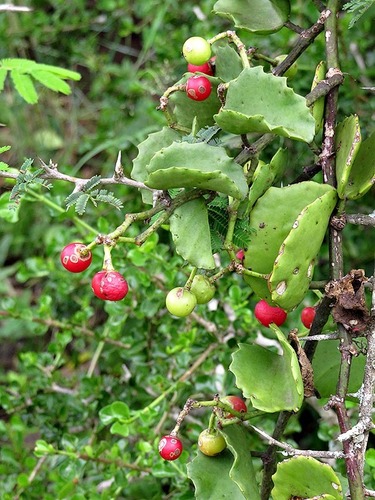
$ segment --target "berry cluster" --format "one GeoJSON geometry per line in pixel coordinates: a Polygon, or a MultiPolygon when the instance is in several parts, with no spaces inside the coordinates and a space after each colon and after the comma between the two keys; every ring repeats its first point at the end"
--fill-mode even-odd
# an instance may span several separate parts
{"type": "MultiPolygon", "coordinates": [[[[110,301],[118,301],[123,299],[128,293],[128,284],[124,277],[119,272],[112,270],[102,270],[94,275],[91,282],[91,285],[94,295],[100,299],[110,301]]],[[[73,242],[64,247],[60,255],[61,262],[65,269],[73,273],[79,273],[87,269],[92,264],[92,254],[83,243],[73,242]]]]}
{"type": "MultiPolygon", "coordinates": [[[[188,39],[184,43],[182,51],[185,58],[188,63],[187,68],[190,73],[202,73],[212,77],[214,73],[211,55],[211,46],[209,42],[203,38],[194,36],[188,39]]],[[[186,88],[186,93],[189,98],[196,101],[202,101],[208,98],[211,93],[212,87],[210,80],[202,75],[197,74],[187,79],[185,90],[186,88]]]]}
{"type": "Polygon", "coordinates": [[[177,287],[173,289],[167,294],[166,301],[166,307],[171,314],[178,317],[184,317],[189,315],[194,309],[197,304],[206,304],[212,299],[215,293],[215,287],[208,277],[201,275],[196,275],[192,281],[191,286],[177,287]]]}
{"type": "MultiPolygon", "coordinates": [[[[286,321],[287,317],[287,313],[283,309],[269,305],[263,298],[256,305],[254,310],[254,314],[258,321],[264,326],[269,327],[272,323],[278,326],[280,326],[286,321]]],[[[301,322],[306,328],[310,329],[316,314],[316,310],[315,307],[308,306],[310,307],[304,307],[301,312],[301,322]]]]}
{"type": "MultiPolygon", "coordinates": [[[[198,449],[205,455],[211,457],[215,456],[222,452],[226,447],[226,441],[222,433],[216,428],[211,426],[205,429],[199,434],[198,441],[198,449]]],[[[179,423],[171,433],[162,437],[159,442],[158,448],[160,456],[165,460],[172,461],[179,458],[183,450],[183,445],[177,434],[180,425],[179,423]]],[[[247,411],[247,406],[243,399],[238,396],[233,395],[229,395],[221,399],[221,401],[229,411],[217,408],[214,400],[212,404],[216,410],[217,414],[223,419],[233,419],[240,414],[246,415],[247,411]],[[237,415],[233,414],[237,411],[237,415]]],[[[185,415],[189,412],[181,412],[185,415]]],[[[178,420],[182,421],[182,417],[178,420]]]]}

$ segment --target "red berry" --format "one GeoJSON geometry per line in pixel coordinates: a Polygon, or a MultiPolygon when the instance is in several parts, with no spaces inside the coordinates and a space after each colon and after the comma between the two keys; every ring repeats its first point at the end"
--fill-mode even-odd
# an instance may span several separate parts
{"type": "MultiPolygon", "coordinates": [[[[227,404],[231,406],[234,410],[238,412],[245,413],[247,412],[247,408],[246,404],[243,400],[243,399],[237,396],[233,395],[229,395],[221,399],[222,402],[227,404]]],[[[225,418],[234,418],[234,414],[227,413],[225,418]]]]}
{"type": "Polygon", "coordinates": [[[213,76],[213,70],[211,64],[208,62],[205,63],[201,65],[188,64],[187,67],[188,71],[192,73],[196,73],[198,72],[203,73],[208,75],[213,76]]]}
{"type": "Polygon", "coordinates": [[[162,437],[159,443],[158,448],[160,456],[165,460],[172,461],[177,459],[181,455],[183,448],[182,442],[175,436],[167,435],[162,437]]]}
{"type": "Polygon", "coordinates": [[[255,316],[261,324],[268,327],[272,322],[278,326],[282,325],[285,321],[287,317],[287,313],[282,309],[278,307],[274,307],[270,305],[263,299],[256,304],[254,311],[255,316]]]}
{"type": "Polygon", "coordinates": [[[89,267],[92,261],[92,256],[91,252],[88,252],[87,255],[81,255],[80,251],[86,248],[85,244],[74,242],[64,247],[64,248],[61,252],[60,257],[62,265],[69,271],[74,273],[78,273],[83,271],[89,267]]]}
{"type": "Polygon", "coordinates": [[[203,76],[196,75],[189,78],[186,83],[186,90],[187,96],[191,99],[198,101],[202,101],[208,98],[211,92],[212,87],[210,82],[207,78],[203,76]]]}
{"type": "Polygon", "coordinates": [[[97,297],[103,300],[116,301],[122,300],[126,296],[128,292],[128,286],[127,282],[123,276],[119,273],[115,271],[101,271],[96,273],[92,279],[91,285],[94,293],[97,297]]]}
{"type": "Polygon", "coordinates": [[[303,324],[306,328],[310,329],[316,314],[316,311],[314,307],[306,307],[302,310],[301,315],[301,320],[303,324]]]}
{"type": "Polygon", "coordinates": [[[237,251],[236,255],[237,259],[241,261],[242,262],[244,260],[245,256],[245,251],[242,249],[241,249],[237,251]]]}

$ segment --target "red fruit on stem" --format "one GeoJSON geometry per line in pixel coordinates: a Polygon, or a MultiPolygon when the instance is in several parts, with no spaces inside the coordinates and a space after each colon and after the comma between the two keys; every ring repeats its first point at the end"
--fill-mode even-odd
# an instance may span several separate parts
{"type": "Polygon", "coordinates": [[[189,63],[187,66],[188,71],[192,73],[195,73],[200,72],[208,75],[213,76],[213,70],[211,64],[208,62],[205,63],[201,65],[196,65],[189,63]]]}
{"type": "Polygon", "coordinates": [[[270,305],[263,299],[256,304],[254,311],[255,316],[261,324],[268,327],[272,322],[278,326],[282,325],[285,321],[287,317],[287,313],[282,309],[278,307],[274,307],[270,305]]]}
{"type": "Polygon", "coordinates": [[[244,259],[245,255],[245,251],[242,249],[241,249],[237,251],[236,255],[237,259],[238,259],[242,262],[244,259]]]}
{"type": "Polygon", "coordinates": [[[85,255],[81,255],[80,251],[85,249],[87,247],[81,243],[73,242],[64,247],[60,255],[61,262],[65,269],[73,273],[78,273],[83,271],[87,269],[90,265],[92,261],[92,255],[90,251],[85,255]]]}
{"type": "Polygon", "coordinates": [[[94,293],[97,297],[103,300],[116,301],[122,300],[126,296],[128,292],[128,286],[127,282],[123,276],[119,273],[115,271],[101,271],[96,273],[92,279],[91,286],[94,293]]]}
{"type": "Polygon", "coordinates": [[[172,461],[177,459],[181,455],[183,448],[182,442],[175,436],[167,435],[162,437],[159,443],[158,448],[160,456],[165,460],[172,461]]]}
{"type": "Polygon", "coordinates": [[[316,311],[314,307],[306,307],[302,310],[301,315],[301,320],[303,324],[306,328],[310,329],[316,314],[316,311]]]}
{"type": "MultiPolygon", "coordinates": [[[[221,399],[222,402],[227,404],[231,406],[234,410],[241,413],[245,413],[247,412],[247,408],[246,404],[243,400],[243,399],[237,396],[233,395],[229,395],[221,399]]],[[[234,418],[234,415],[230,413],[226,413],[226,418],[234,418]]]]}
{"type": "Polygon", "coordinates": [[[186,83],[186,90],[187,96],[191,99],[198,101],[202,101],[208,98],[211,92],[212,87],[210,82],[207,78],[203,76],[196,75],[189,78],[186,83]]]}

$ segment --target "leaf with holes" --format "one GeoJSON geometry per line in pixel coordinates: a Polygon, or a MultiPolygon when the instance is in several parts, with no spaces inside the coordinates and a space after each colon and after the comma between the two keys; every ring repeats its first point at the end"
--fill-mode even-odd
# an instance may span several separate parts
{"type": "Polygon", "coordinates": [[[153,156],[147,168],[149,174],[145,184],[151,188],[167,190],[173,188],[200,188],[220,192],[238,199],[243,199],[247,192],[247,183],[241,166],[228,156],[224,148],[211,146],[205,143],[189,143],[183,142],[173,144],[162,149],[153,156]]]}
{"type": "Polygon", "coordinates": [[[214,6],[214,13],[232,20],[236,27],[252,32],[265,34],[275,32],[281,29],[289,17],[290,9],[290,4],[289,0],[218,0],[214,6]]]}
{"type": "Polygon", "coordinates": [[[374,160],[375,156],[375,130],[366,140],[362,142],[356,156],[349,175],[349,178],[344,191],[344,197],[350,199],[358,199],[368,192],[375,183],[375,164],[374,160]]]}
{"type": "Polygon", "coordinates": [[[276,473],[272,476],[274,487],[271,493],[272,498],[279,500],[289,500],[292,498],[299,498],[303,499],[320,498],[328,500],[342,500],[343,496],[341,484],[333,469],[329,465],[322,463],[311,457],[298,456],[285,460],[278,464],[276,473]]]}
{"type": "Polygon", "coordinates": [[[336,191],[332,188],[304,208],[295,220],[289,233],[281,245],[268,280],[268,287],[271,293],[272,301],[285,310],[292,310],[302,301],[308,290],[312,278],[315,259],[319,251],[326,232],[331,214],[336,204],[337,197],[336,191]]]}
{"type": "MultiPolygon", "coordinates": [[[[292,229],[293,225],[304,208],[329,192],[336,192],[332,187],[312,181],[307,181],[280,188],[271,187],[258,200],[250,213],[250,227],[255,230],[251,235],[246,253],[244,263],[245,267],[259,273],[271,275],[275,261],[279,254],[280,248],[292,229]]],[[[258,296],[272,303],[271,293],[265,279],[244,275],[244,279],[258,296]]],[[[303,245],[310,246],[310,240],[303,239],[298,248],[304,253],[303,245]]],[[[313,226],[310,230],[311,238],[315,236],[313,226]]]]}
{"type": "Polygon", "coordinates": [[[346,118],[336,127],[335,139],[336,157],[336,169],[337,187],[338,195],[341,199],[345,198],[345,189],[347,185],[352,166],[354,162],[361,143],[361,135],[358,115],[353,115],[346,118]]]}
{"type": "Polygon", "coordinates": [[[215,268],[215,264],[212,253],[210,231],[208,220],[208,212],[205,200],[201,199],[192,200],[179,207],[175,210],[170,218],[170,229],[177,253],[180,255],[193,266],[205,269],[211,269],[215,268]]]}
{"type": "Polygon", "coordinates": [[[250,68],[244,69],[236,79],[229,82],[225,104],[214,117],[218,125],[227,132],[240,135],[253,132],[262,133],[271,132],[278,135],[311,143],[315,134],[315,121],[307,107],[305,98],[297,94],[287,86],[287,79],[283,77],[278,77],[264,71],[260,65],[250,68]]]}
{"type": "Polygon", "coordinates": [[[236,377],[236,386],[242,391],[245,398],[249,398],[254,408],[271,413],[279,411],[297,411],[303,402],[304,388],[296,353],[287,341],[283,333],[274,325],[271,325],[281,346],[281,353],[274,352],[256,344],[239,344],[239,349],[232,356],[232,362],[229,368],[236,377]]]}

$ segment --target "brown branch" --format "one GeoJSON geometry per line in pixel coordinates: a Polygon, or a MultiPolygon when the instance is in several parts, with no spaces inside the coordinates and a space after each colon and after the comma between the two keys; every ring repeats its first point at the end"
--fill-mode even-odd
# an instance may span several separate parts
{"type": "Polygon", "coordinates": [[[358,225],[371,226],[375,226],[375,215],[355,214],[346,214],[346,221],[349,223],[358,225]]]}

